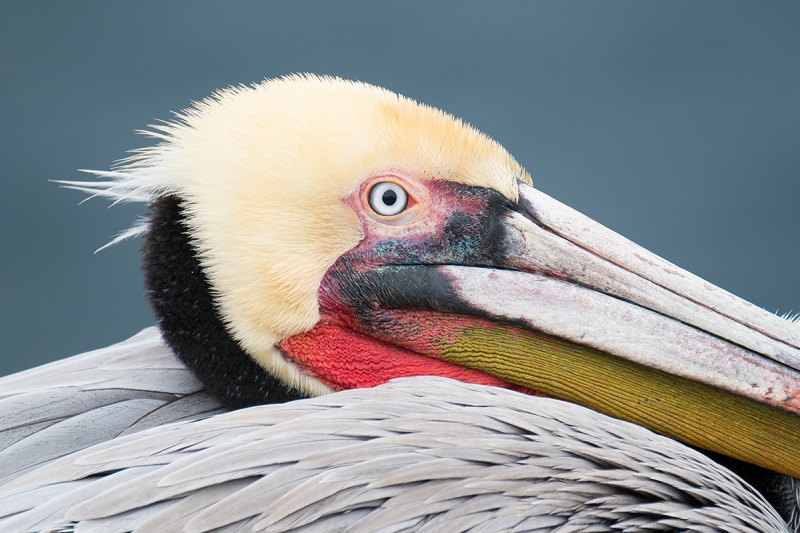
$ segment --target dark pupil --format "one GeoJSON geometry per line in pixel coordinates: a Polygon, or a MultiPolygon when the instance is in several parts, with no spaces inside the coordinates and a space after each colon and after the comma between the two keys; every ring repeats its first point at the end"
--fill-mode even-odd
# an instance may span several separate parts
{"type": "Polygon", "coordinates": [[[394,205],[397,200],[397,196],[396,192],[391,190],[387,190],[387,191],[383,193],[382,198],[383,202],[387,205],[390,206],[394,205]]]}

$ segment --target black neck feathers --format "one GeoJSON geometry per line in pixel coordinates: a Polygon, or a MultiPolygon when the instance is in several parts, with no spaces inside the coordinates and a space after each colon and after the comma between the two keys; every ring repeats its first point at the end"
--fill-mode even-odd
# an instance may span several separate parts
{"type": "Polygon", "coordinates": [[[181,200],[173,196],[156,199],[151,205],[150,226],[143,248],[143,264],[147,294],[154,311],[164,339],[175,353],[203,382],[208,390],[220,398],[227,407],[239,408],[268,403],[280,403],[300,398],[302,394],[268,373],[246,354],[240,346],[228,333],[217,311],[208,282],[196,255],[185,222],[181,200]]]}

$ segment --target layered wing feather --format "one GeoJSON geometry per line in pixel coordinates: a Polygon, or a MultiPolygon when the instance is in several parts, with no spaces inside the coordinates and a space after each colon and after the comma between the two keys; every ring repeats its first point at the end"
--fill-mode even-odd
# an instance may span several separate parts
{"type": "MultiPolygon", "coordinates": [[[[223,411],[220,403],[206,392],[200,382],[172,353],[163,342],[157,329],[152,327],[119,344],[59,361],[0,379],[0,485],[58,458],[119,436],[177,421],[205,416],[223,411]]],[[[7,509],[0,505],[0,515],[7,509]]]]}
{"type": "Polygon", "coordinates": [[[622,422],[572,404],[438,378],[408,378],[372,389],[354,390],[286,404],[256,407],[172,424],[124,435],[51,462],[0,487],[1,531],[145,532],[292,531],[312,532],[481,531],[787,531],[786,525],[769,505],[738,477],[691,449],[632,424],[622,422]]]}

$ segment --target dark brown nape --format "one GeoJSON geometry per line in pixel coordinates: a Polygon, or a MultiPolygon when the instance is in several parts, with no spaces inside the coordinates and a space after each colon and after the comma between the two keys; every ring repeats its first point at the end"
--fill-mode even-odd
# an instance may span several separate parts
{"type": "Polygon", "coordinates": [[[173,196],[158,198],[150,205],[150,226],[142,249],[146,292],[164,339],[180,360],[198,376],[209,391],[218,397],[228,408],[239,408],[268,403],[280,403],[301,398],[302,394],[268,373],[253,360],[228,333],[215,306],[210,286],[196,255],[185,222],[181,200],[173,196]]]}

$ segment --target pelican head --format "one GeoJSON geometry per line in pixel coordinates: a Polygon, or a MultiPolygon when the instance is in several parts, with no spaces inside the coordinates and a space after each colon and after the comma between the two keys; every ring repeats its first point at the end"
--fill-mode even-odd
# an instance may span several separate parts
{"type": "Polygon", "coordinates": [[[151,131],[161,143],[137,152],[112,172],[96,172],[108,181],[67,185],[123,200],[143,200],[152,204],[149,222],[129,233],[143,233],[147,290],[164,336],[177,355],[231,406],[244,406],[376,385],[401,376],[438,375],[565,399],[644,426],[686,443],[800,478],[800,330],[794,323],[763,311],[669,263],[532,188],[531,177],[497,142],[448,114],[375,86],[332,78],[300,75],[220,91],[151,131]]]}

